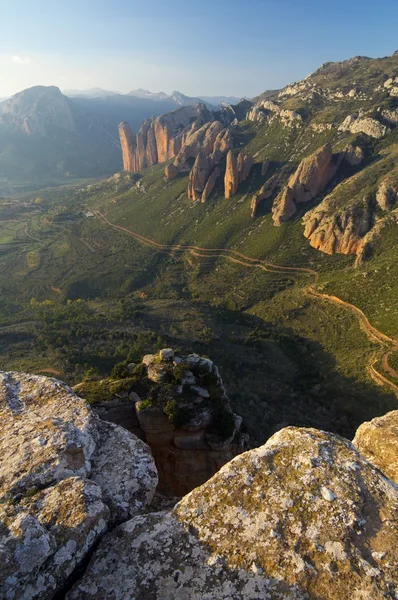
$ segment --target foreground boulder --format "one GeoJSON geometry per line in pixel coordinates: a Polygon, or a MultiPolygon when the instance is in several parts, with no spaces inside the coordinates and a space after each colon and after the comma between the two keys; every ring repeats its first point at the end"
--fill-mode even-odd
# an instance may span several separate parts
{"type": "Polygon", "coordinates": [[[101,421],[84,401],[75,395],[65,384],[53,379],[11,372],[0,374],[0,549],[0,597],[9,600],[50,599],[77,567],[109,525],[130,518],[143,510],[151,502],[157,483],[157,474],[153,459],[146,444],[118,426],[101,421]]]}
{"type": "Polygon", "coordinates": [[[357,430],[353,443],[362,456],[378,468],[388,477],[398,484],[398,411],[392,411],[381,417],[374,418],[369,422],[363,423],[357,430]]]}
{"type": "Polygon", "coordinates": [[[264,446],[241,455],[226,465],[208,482],[188,495],[170,512],[137,517],[122,525],[102,541],[85,574],[68,595],[68,600],[135,600],[149,598],[154,600],[191,599],[291,600],[394,599],[398,592],[398,488],[358,454],[348,440],[312,429],[287,428],[274,435],[264,446]]]}
{"type": "Polygon", "coordinates": [[[154,455],[159,475],[159,492],[169,496],[182,496],[211,478],[222,466],[244,450],[247,442],[247,436],[241,433],[242,418],[233,413],[218,369],[210,359],[194,354],[177,356],[172,349],[163,349],[158,354],[146,355],[143,359],[143,370],[141,380],[137,382],[136,390],[145,399],[135,403],[137,416],[145,438],[154,455]]]}

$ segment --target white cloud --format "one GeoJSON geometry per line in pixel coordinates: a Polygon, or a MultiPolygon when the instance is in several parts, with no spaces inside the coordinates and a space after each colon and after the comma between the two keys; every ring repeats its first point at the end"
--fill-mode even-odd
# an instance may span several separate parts
{"type": "Polygon", "coordinates": [[[20,56],[16,55],[12,57],[13,62],[14,62],[20,65],[28,65],[32,63],[32,59],[30,57],[26,56],[20,56]]]}

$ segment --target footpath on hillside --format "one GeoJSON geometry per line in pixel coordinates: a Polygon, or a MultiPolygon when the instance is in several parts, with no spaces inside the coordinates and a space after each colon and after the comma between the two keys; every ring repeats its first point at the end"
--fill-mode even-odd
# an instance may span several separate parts
{"type": "MultiPolygon", "coordinates": [[[[393,353],[398,351],[398,340],[388,336],[374,327],[361,309],[352,304],[341,299],[336,296],[318,292],[315,287],[319,279],[319,273],[313,269],[304,267],[293,267],[277,265],[260,259],[252,258],[234,250],[226,248],[207,248],[194,245],[176,245],[162,244],[126,228],[112,223],[101,211],[92,211],[107,226],[127,234],[139,242],[164,253],[189,252],[194,256],[206,258],[225,258],[236,264],[251,268],[258,268],[268,272],[289,273],[295,272],[308,274],[313,277],[313,282],[304,288],[304,292],[315,298],[330,302],[352,312],[358,319],[361,328],[371,340],[376,342],[386,349],[381,358],[381,364],[385,372],[388,372],[390,376],[398,380],[398,373],[389,365],[388,360],[393,353]]],[[[367,365],[367,371],[370,377],[380,386],[387,386],[398,396],[398,386],[376,369],[375,365],[379,360],[379,356],[372,356],[367,365]]]]}

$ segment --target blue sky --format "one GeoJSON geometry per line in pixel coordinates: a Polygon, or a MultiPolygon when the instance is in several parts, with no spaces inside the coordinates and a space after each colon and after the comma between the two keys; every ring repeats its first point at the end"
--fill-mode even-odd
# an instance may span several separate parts
{"type": "Polygon", "coordinates": [[[0,0],[1,9],[0,30],[0,97],[9,95],[32,85],[56,85],[63,89],[84,89],[98,87],[124,92],[141,87],[156,91],[170,92],[177,89],[189,95],[220,95],[253,96],[267,89],[273,89],[302,78],[326,61],[342,60],[355,55],[384,56],[398,50],[398,0],[220,0],[168,0],[61,0],[20,0],[16,2],[0,0]]]}

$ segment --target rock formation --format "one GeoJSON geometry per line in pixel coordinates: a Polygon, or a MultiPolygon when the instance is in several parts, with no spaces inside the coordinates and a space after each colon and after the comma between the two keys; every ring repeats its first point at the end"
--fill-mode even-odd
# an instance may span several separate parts
{"type": "Polygon", "coordinates": [[[274,174],[271,178],[267,180],[261,188],[259,192],[255,194],[252,198],[251,205],[251,218],[255,218],[257,211],[258,205],[263,201],[268,199],[272,197],[278,187],[281,183],[281,174],[274,174]]]}
{"type": "Polygon", "coordinates": [[[214,188],[216,181],[221,171],[216,167],[224,157],[232,145],[231,131],[218,120],[204,124],[199,127],[197,123],[193,124],[191,130],[184,138],[183,144],[173,163],[167,166],[165,170],[165,181],[172,181],[179,173],[190,172],[188,188],[188,197],[194,200],[199,200],[206,202],[214,188]],[[195,161],[191,169],[191,161],[194,157],[195,161]]]}
{"type": "Polygon", "coordinates": [[[380,600],[398,597],[398,527],[396,514],[398,498],[398,488],[374,467],[360,456],[348,440],[312,429],[298,429],[291,427],[276,433],[264,446],[241,455],[226,465],[209,481],[182,500],[172,511],[139,516],[122,525],[102,541],[83,577],[67,595],[67,600],[116,600],[196,598],[247,600],[269,599],[282,600],[305,600],[311,598],[338,600],[350,598],[380,600]]]}
{"type": "Polygon", "coordinates": [[[192,199],[195,201],[200,199],[208,181],[210,172],[210,166],[208,157],[201,152],[200,151],[196,158],[196,159],[189,176],[188,191],[188,198],[192,199]]]}
{"type": "Polygon", "coordinates": [[[364,133],[369,136],[378,139],[384,137],[390,130],[375,119],[367,117],[359,118],[357,114],[347,116],[343,123],[339,126],[338,131],[343,132],[349,132],[355,134],[360,133],[364,133]]]}
{"type": "Polygon", "coordinates": [[[133,161],[132,149],[134,144],[134,138],[133,133],[128,123],[125,121],[119,124],[119,137],[122,151],[123,169],[130,172],[134,170],[133,161]]]}
{"type": "Polygon", "coordinates": [[[349,144],[343,149],[342,157],[349,165],[353,166],[357,166],[363,163],[364,157],[364,153],[361,147],[352,145],[353,144],[349,144]]]}
{"type": "Polygon", "coordinates": [[[396,483],[398,483],[398,411],[392,411],[383,416],[364,423],[357,429],[353,443],[360,454],[396,483]]]}
{"type": "MultiPolygon", "coordinates": [[[[397,221],[398,189],[391,174],[388,179],[380,179],[376,191],[369,191],[362,198],[359,194],[367,175],[367,170],[360,172],[339,184],[319,205],[303,216],[304,234],[309,240],[312,247],[328,254],[338,253],[347,254],[356,254],[357,258],[356,265],[361,264],[369,256],[372,247],[386,225],[397,221]]],[[[378,164],[369,167],[369,177],[379,177],[378,164]]],[[[347,158],[347,150],[341,155],[347,158]]]]}
{"type": "Polygon", "coordinates": [[[286,187],[280,195],[276,198],[273,208],[273,219],[275,225],[280,225],[292,217],[297,211],[297,204],[304,203],[312,200],[323,191],[336,172],[337,166],[333,159],[332,149],[330,144],[325,144],[313,154],[303,159],[295,172],[290,178],[286,187]]]}
{"type": "Polygon", "coordinates": [[[158,480],[154,462],[147,446],[121,427],[101,421],[84,401],[76,396],[66,385],[53,379],[10,372],[0,374],[0,415],[2,424],[0,434],[0,548],[0,597],[9,600],[33,599],[50,600],[81,562],[110,524],[128,519],[142,511],[152,500],[158,480]]]}
{"type": "Polygon", "coordinates": [[[187,493],[210,478],[219,468],[243,450],[247,439],[240,431],[242,419],[233,414],[218,370],[209,359],[202,358],[194,354],[187,356],[174,356],[174,351],[165,349],[157,355],[146,355],[143,360],[147,370],[146,397],[145,401],[136,403],[137,418],[154,455],[159,474],[159,491],[167,495],[180,496],[187,493]]]}
{"type": "Polygon", "coordinates": [[[324,199],[319,206],[305,214],[303,218],[304,228],[304,236],[309,239],[311,246],[328,254],[340,253],[345,254],[356,254],[361,247],[362,239],[372,228],[374,220],[374,214],[371,199],[368,195],[344,208],[336,207],[333,196],[324,199]]]}
{"type": "Polygon", "coordinates": [[[391,211],[396,204],[398,199],[398,185],[392,183],[388,181],[383,181],[378,188],[376,195],[376,199],[379,206],[382,210],[387,212],[391,211]]]}
{"type": "Polygon", "coordinates": [[[301,115],[295,111],[284,109],[275,102],[268,100],[261,100],[255,104],[246,114],[246,118],[251,121],[258,122],[262,122],[266,120],[270,123],[275,118],[279,119],[283,126],[288,127],[300,127],[303,122],[301,115]]]}
{"type": "Polygon", "coordinates": [[[238,188],[239,182],[237,166],[237,158],[231,149],[227,154],[226,163],[226,168],[224,180],[224,194],[227,199],[231,198],[236,192],[238,188]]]}
{"type": "Polygon", "coordinates": [[[217,180],[220,175],[220,170],[217,166],[211,174],[208,179],[203,191],[201,198],[201,202],[204,203],[207,201],[211,194],[215,186],[217,180]]]}
{"type": "Polygon", "coordinates": [[[225,198],[229,199],[236,194],[240,184],[246,180],[250,173],[253,163],[252,157],[241,152],[236,156],[231,149],[227,155],[225,176],[224,179],[224,192],[225,198]]]}
{"type": "Polygon", "coordinates": [[[123,158],[123,165],[129,167],[128,170],[135,172],[141,171],[147,167],[155,164],[164,162],[169,159],[176,157],[183,145],[186,136],[194,127],[198,127],[210,118],[205,105],[199,104],[190,106],[184,106],[179,109],[155,118],[145,120],[135,138],[126,122],[120,123],[119,132],[123,158]]]}
{"type": "Polygon", "coordinates": [[[193,130],[187,134],[180,151],[177,155],[173,164],[180,171],[185,171],[191,169],[187,161],[191,158],[196,158],[200,151],[205,157],[209,156],[214,152],[220,149],[222,144],[218,137],[221,133],[223,137],[227,131],[222,123],[218,121],[214,121],[212,122],[206,123],[198,129],[193,128],[193,130]]]}

